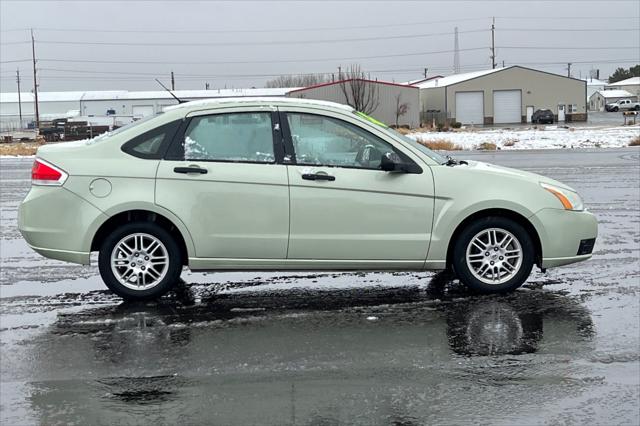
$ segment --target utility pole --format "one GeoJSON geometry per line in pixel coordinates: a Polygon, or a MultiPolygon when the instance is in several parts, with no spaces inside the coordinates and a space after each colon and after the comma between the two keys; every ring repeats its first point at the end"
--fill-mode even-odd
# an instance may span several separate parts
{"type": "Polygon", "coordinates": [[[491,52],[492,69],[496,69],[496,64],[495,43],[495,17],[492,18],[491,35],[491,52]]]}
{"type": "Polygon", "coordinates": [[[342,80],[343,79],[342,76],[341,66],[338,66],[338,80],[342,80]]]}
{"type": "Polygon", "coordinates": [[[425,67],[424,70],[424,77],[426,80],[427,76],[428,68],[425,67]]]}
{"type": "Polygon", "coordinates": [[[16,72],[16,77],[18,96],[19,111],[20,129],[22,129],[22,119],[21,98],[20,77],[19,69],[17,69],[16,72]]]}
{"type": "Polygon", "coordinates": [[[569,62],[567,65],[567,77],[571,77],[571,69],[572,63],[569,62]]]}
{"type": "Polygon", "coordinates": [[[174,73],[175,72],[171,71],[171,85],[172,91],[175,91],[175,84],[174,73]]]}
{"type": "Polygon", "coordinates": [[[454,59],[453,70],[454,74],[459,74],[460,72],[460,61],[459,44],[458,31],[458,27],[455,27],[454,31],[455,35],[454,40],[454,59]]]}
{"type": "Polygon", "coordinates": [[[36,131],[38,131],[40,122],[39,117],[38,93],[38,89],[36,71],[35,43],[33,29],[31,29],[32,58],[33,66],[33,72],[34,94],[34,99],[35,123],[36,131]]]}

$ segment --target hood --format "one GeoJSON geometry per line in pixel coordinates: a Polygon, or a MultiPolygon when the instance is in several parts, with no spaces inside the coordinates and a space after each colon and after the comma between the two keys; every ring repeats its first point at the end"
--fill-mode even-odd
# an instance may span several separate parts
{"type": "Polygon", "coordinates": [[[569,190],[573,192],[577,192],[576,190],[565,184],[550,178],[537,174],[529,172],[496,165],[488,163],[476,161],[467,160],[468,164],[469,165],[461,167],[469,167],[470,171],[483,174],[485,173],[504,176],[506,178],[513,178],[538,183],[545,183],[569,190]]]}

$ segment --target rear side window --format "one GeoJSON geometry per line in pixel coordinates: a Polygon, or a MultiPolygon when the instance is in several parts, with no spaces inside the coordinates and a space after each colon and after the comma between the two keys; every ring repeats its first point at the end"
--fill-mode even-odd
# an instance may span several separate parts
{"type": "Polygon", "coordinates": [[[185,160],[245,162],[270,163],[275,162],[271,112],[257,112],[255,113],[229,113],[195,117],[190,122],[185,132],[183,146],[185,160]]]}
{"type": "Polygon", "coordinates": [[[163,125],[142,134],[125,143],[122,147],[123,151],[138,158],[151,159],[161,159],[179,127],[182,120],[177,120],[163,125]]]}

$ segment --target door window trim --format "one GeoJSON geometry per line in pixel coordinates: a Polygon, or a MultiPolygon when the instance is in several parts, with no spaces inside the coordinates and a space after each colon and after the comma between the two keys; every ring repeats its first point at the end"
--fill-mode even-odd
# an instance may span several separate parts
{"type": "Polygon", "coordinates": [[[254,110],[242,110],[244,111],[213,112],[210,114],[201,114],[193,116],[188,116],[184,118],[181,125],[175,134],[164,156],[164,160],[171,161],[204,162],[232,163],[247,164],[259,164],[266,165],[281,164],[284,156],[284,139],[279,115],[277,111],[254,110]],[[185,159],[184,144],[183,144],[186,132],[192,120],[207,116],[237,114],[255,114],[258,113],[264,114],[269,113],[271,120],[272,142],[274,157],[274,161],[267,162],[263,161],[237,160],[211,159],[185,159]]]}
{"type": "Polygon", "coordinates": [[[386,140],[374,134],[368,130],[362,127],[343,119],[314,112],[310,112],[279,110],[279,120],[283,134],[285,154],[289,159],[283,163],[287,165],[295,165],[312,167],[333,168],[338,168],[364,170],[386,172],[380,169],[354,166],[340,165],[310,164],[298,164],[290,128],[289,123],[287,118],[287,114],[301,114],[318,116],[335,120],[356,127],[369,136],[385,144],[394,152],[399,155],[402,160],[407,164],[409,171],[403,172],[410,174],[422,174],[423,170],[417,163],[401,150],[386,140]]]}

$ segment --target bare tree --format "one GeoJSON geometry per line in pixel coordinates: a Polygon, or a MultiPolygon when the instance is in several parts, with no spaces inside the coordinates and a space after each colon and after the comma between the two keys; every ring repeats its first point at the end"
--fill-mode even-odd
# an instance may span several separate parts
{"type": "Polygon", "coordinates": [[[265,86],[268,88],[277,88],[300,87],[306,87],[331,81],[331,76],[328,74],[302,74],[298,75],[283,75],[271,80],[267,81],[265,86]]]}
{"type": "Polygon", "coordinates": [[[396,109],[395,113],[396,117],[395,124],[397,128],[399,125],[399,121],[400,117],[405,115],[408,112],[409,108],[409,104],[406,102],[402,103],[402,96],[400,92],[395,98],[396,102],[396,109]]]}
{"type": "Polygon", "coordinates": [[[366,114],[370,114],[376,110],[379,104],[378,86],[373,82],[371,82],[368,75],[363,72],[359,64],[352,64],[347,71],[340,71],[338,76],[340,81],[340,87],[345,98],[346,103],[358,111],[366,114]]]}

